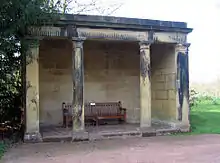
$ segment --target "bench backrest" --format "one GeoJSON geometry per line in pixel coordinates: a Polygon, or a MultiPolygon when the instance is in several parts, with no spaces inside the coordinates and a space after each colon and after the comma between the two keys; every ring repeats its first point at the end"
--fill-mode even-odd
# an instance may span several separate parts
{"type": "Polygon", "coordinates": [[[85,104],[85,110],[84,108],[85,114],[85,116],[95,115],[100,116],[108,116],[119,115],[120,113],[121,103],[119,102],[113,102],[103,103],[100,102],[96,103],[89,103],[85,104]]]}
{"type": "MultiPolygon", "coordinates": [[[[120,114],[121,102],[105,102],[107,103],[102,102],[99,102],[95,103],[85,103],[84,108],[84,115],[87,116],[111,116],[118,115],[120,114]]],[[[67,110],[70,113],[72,113],[72,104],[68,103],[67,104],[63,103],[63,109],[67,110]]]]}
{"type": "Polygon", "coordinates": [[[62,103],[62,109],[64,113],[72,113],[72,103],[62,103]]]}

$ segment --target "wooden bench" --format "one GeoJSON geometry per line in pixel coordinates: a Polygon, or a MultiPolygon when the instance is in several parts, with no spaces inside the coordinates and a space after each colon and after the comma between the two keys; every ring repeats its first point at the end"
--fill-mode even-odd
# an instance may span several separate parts
{"type": "MultiPolygon", "coordinates": [[[[84,107],[84,111],[85,121],[91,120],[95,122],[97,126],[99,124],[99,120],[112,119],[117,119],[121,121],[126,122],[126,109],[121,107],[123,106],[122,105],[120,101],[118,102],[111,102],[103,103],[105,102],[91,103],[85,103],[84,107]]],[[[67,104],[63,103],[62,105],[63,115],[63,125],[66,127],[71,123],[72,119],[72,104],[67,104]]]]}
{"type": "Polygon", "coordinates": [[[63,119],[63,125],[64,127],[68,127],[70,124],[72,120],[72,104],[68,103],[64,103],[63,101],[62,105],[62,109],[63,119]]]}
{"type": "Polygon", "coordinates": [[[0,131],[1,139],[0,140],[4,140],[5,134],[8,130],[8,128],[4,127],[0,127],[0,131]]]}

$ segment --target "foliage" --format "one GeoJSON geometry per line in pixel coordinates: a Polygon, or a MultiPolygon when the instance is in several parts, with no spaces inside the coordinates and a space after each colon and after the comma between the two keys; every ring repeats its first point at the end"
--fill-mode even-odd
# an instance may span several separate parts
{"type": "Polygon", "coordinates": [[[198,92],[194,89],[190,89],[190,96],[189,101],[191,109],[193,106],[197,106],[200,102],[201,105],[201,103],[206,104],[211,104],[216,105],[220,104],[219,101],[220,98],[212,95],[213,94],[203,93],[198,92]]]}
{"type": "MultiPolygon", "coordinates": [[[[0,11],[0,127],[8,129],[6,135],[10,138],[14,136],[15,131],[22,131],[18,135],[23,136],[21,135],[24,126],[21,125],[22,119],[22,114],[25,103],[24,104],[25,96],[26,92],[24,92],[25,70],[26,63],[22,62],[26,57],[28,47],[28,43],[25,38],[27,34],[28,27],[33,26],[41,26],[47,24],[53,24],[58,18],[58,14],[65,13],[69,11],[69,4],[73,2],[77,5],[78,11],[85,11],[87,8],[92,6],[95,7],[97,3],[93,0],[91,3],[85,4],[79,3],[75,0],[8,0],[1,0],[0,11]]],[[[5,149],[5,144],[0,143],[0,158],[5,149]]]]}
{"type": "Polygon", "coordinates": [[[9,138],[8,136],[8,138],[1,141],[0,142],[0,161],[2,157],[7,150],[11,147],[15,145],[17,144],[15,143],[19,144],[19,140],[20,140],[18,135],[16,135],[21,133],[16,132],[18,133],[11,134],[9,138]]]}
{"type": "Polygon", "coordinates": [[[26,86],[21,82],[25,81],[25,76],[21,73],[26,73],[22,69],[22,64],[24,69],[26,63],[22,63],[26,57],[28,45],[28,43],[25,39],[27,32],[28,27],[33,26],[41,26],[45,24],[51,24],[56,21],[58,17],[58,13],[66,13],[71,9],[75,13],[83,12],[87,10],[87,8],[100,9],[97,5],[98,0],[91,0],[91,2],[87,3],[75,0],[1,0],[0,11],[0,125],[6,125],[4,124],[10,122],[10,127],[16,125],[21,122],[21,116],[24,105],[25,94],[24,90],[21,86],[26,86]],[[73,3],[76,10],[70,7],[70,3],[73,3]]]}
{"type": "Polygon", "coordinates": [[[189,101],[190,107],[194,106],[199,102],[198,93],[195,89],[190,89],[189,92],[189,101]]]}
{"type": "Polygon", "coordinates": [[[6,146],[4,142],[0,142],[0,161],[1,159],[1,158],[3,155],[6,149],[6,146]]]}
{"type": "Polygon", "coordinates": [[[118,3],[112,2],[109,0],[106,3],[106,0],[48,0],[48,4],[51,6],[56,7],[60,13],[64,13],[85,14],[106,15],[110,15],[113,13],[122,6],[122,3],[116,2],[118,3]]]}
{"type": "Polygon", "coordinates": [[[56,7],[52,7],[47,4],[47,0],[2,0],[0,7],[0,120],[1,126],[8,121],[10,122],[10,127],[16,126],[20,123],[21,119],[22,105],[22,95],[26,94],[22,90],[22,57],[25,57],[27,46],[28,44],[25,39],[25,35],[27,34],[27,28],[30,26],[39,26],[47,23],[51,23],[56,20],[56,7]]]}

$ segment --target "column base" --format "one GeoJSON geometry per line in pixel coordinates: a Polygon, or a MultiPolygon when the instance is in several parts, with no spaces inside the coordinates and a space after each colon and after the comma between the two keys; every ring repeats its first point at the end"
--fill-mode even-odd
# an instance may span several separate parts
{"type": "Polygon", "coordinates": [[[42,142],[42,137],[40,133],[38,132],[34,132],[30,133],[25,133],[24,138],[24,142],[27,143],[35,143],[42,142]]]}
{"type": "Polygon", "coordinates": [[[151,123],[143,123],[145,124],[140,123],[140,128],[150,128],[151,127],[151,123]]]}
{"type": "Polygon", "coordinates": [[[172,122],[170,123],[169,123],[172,128],[178,129],[182,132],[190,132],[190,124],[189,123],[179,122],[172,122]]]}
{"type": "Polygon", "coordinates": [[[84,131],[73,131],[72,136],[72,141],[85,141],[89,140],[89,136],[88,132],[84,131]]]}
{"type": "Polygon", "coordinates": [[[190,130],[190,123],[186,123],[178,121],[171,121],[159,120],[153,119],[152,122],[153,124],[165,126],[170,128],[171,129],[176,130],[182,132],[189,132],[190,130]]]}

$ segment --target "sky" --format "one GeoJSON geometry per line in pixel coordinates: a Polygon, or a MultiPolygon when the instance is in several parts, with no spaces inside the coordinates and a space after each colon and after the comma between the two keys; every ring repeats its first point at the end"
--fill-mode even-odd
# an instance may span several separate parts
{"type": "Polygon", "coordinates": [[[115,3],[122,3],[123,5],[111,15],[116,16],[131,17],[138,18],[155,19],[173,21],[182,21],[187,22],[188,26],[189,27],[194,29],[192,33],[188,35],[188,42],[192,44],[189,49],[189,56],[190,82],[198,82],[203,83],[212,82],[219,78],[220,78],[220,41],[217,39],[220,38],[220,19],[220,0],[165,0],[116,0],[118,1],[110,0],[102,0],[104,5],[115,3]]]}

